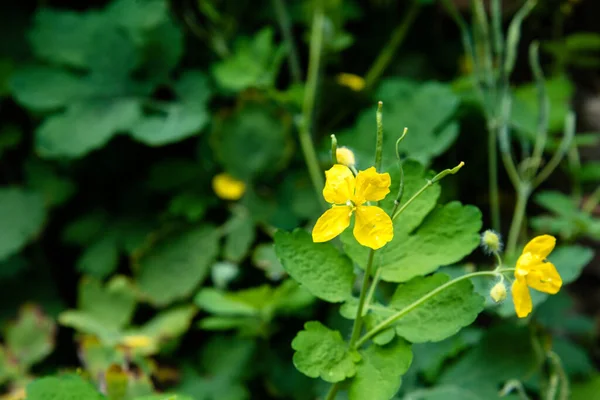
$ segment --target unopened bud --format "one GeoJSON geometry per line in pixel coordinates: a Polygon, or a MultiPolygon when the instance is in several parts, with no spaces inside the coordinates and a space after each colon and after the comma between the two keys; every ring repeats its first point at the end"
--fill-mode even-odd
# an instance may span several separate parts
{"type": "Polygon", "coordinates": [[[481,244],[485,251],[491,253],[496,253],[500,251],[502,247],[502,242],[499,234],[498,234],[492,230],[486,230],[481,237],[481,244]]]}
{"type": "Polygon", "coordinates": [[[348,167],[354,167],[355,165],[355,157],[353,151],[346,147],[338,147],[336,150],[336,158],[338,163],[344,165],[348,167]]]}
{"type": "Polygon", "coordinates": [[[490,297],[494,300],[494,302],[498,303],[506,299],[507,295],[507,290],[505,285],[503,282],[499,282],[491,289],[490,293],[490,297]]]}

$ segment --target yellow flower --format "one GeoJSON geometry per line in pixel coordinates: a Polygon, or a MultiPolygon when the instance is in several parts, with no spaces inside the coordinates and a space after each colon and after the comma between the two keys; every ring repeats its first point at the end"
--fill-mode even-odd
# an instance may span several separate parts
{"type": "Polygon", "coordinates": [[[554,265],[545,259],[554,248],[556,240],[553,236],[547,235],[542,235],[534,238],[526,245],[521,256],[517,259],[515,274],[515,280],[512,286],[512,294],[516,312],[519,318],[525,318],[532,310],[532,302],[528,287],[549,294],[556,294],[560,289],[562,285],[562,280],[554,265]]]}
{"type": "Polygon", "coordinates": [[[140,348],[149,347],[155,345],[154,339],[148,336],[144,335],[128,335],[122,338],[121,343],[126,347],[135,349],[136,348],[140,348]]]}
{"type": "Polygon", "coordinates": [[[391,183],[390,175],[386,173],[377,173],[374,167],[359,172],[355,178],[350,169],[344,165],[336,164],[326,172],[326,182],[323,192],[325,200],[334,205],[317,220],[312,232],[313,242],[324,242],[332,239],[344,231],[350,224],[350,217],[354,211],[356,215],[353,233],[357,240],[362,245],[377,250],[393,239],[393,225],[390,217],[380,207],[365,205],[366,201],[380,201],[390,192],[389,187],[391,183]]]}
{"type": "Polygon", "coordinates": [[[365,86],[365,80],[361,77],[357,75],[348,73],[341,73],[337,75],[336,79],[339,84],[347,87],[354,91],[361,91],[365,86]]]}
{"type": "Polygon", "coordinates": [[[343,147],[338,147],[336,150],[336,158],[338,163],[344,165],[348,167],[353,167],[355,164],[355,156],[353,152],[349,148],[345,147],[341,146],[343,147]]]}
{"type": "Polygon", "coordinates": [[[213,189],[217,196],[225,200],[237,200],[241,198],[245,192],[246,187],[244,182],[236,179],[230,175],[226,173],[220,173],[213,178],[212,183],[213,189]]]}

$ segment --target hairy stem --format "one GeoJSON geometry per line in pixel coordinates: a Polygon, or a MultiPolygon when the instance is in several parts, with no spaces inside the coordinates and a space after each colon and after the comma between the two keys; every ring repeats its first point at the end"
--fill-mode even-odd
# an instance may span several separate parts
{"type": "Polygon", "coordinates": [[[517,199],[509,233],[506,250],[506,254],[513,254],[516,248],[519,234],[521,230],[528,200],[531,192],[529,185],[523,183],[520,188],[517,189],[517,199]]]}

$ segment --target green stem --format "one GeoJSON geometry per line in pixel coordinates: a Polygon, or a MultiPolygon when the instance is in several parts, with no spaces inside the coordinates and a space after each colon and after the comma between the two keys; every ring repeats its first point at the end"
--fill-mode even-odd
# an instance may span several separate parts
{"type": "Polygon", "coordinates": [[[370,249],[366,268],[359,297],[359,300],[356,317],[353,325],[352,332],[349,344],[349,347],[353,347],[356,341],[359,337],[361,332],[362,327],[362,323],[363,311],[367,294],[369,287],[369,280],[371,273],[374,258],[375,250],[370,249]]]}
{"type": "Polygon", "coordinates": [[[408,206],[426,190],[433,185],[433,181],[432,180],[428,180],[426,184],[418,191],[392,215],[392,221],[396,219],[408,206]]]}
{"type": "Polygon", "coordinates": [[[282,34],[283,37],[288,47],[288,60],[290,68],[290,74],[294,83],[300,83],[302,79],[302,73],[299,61],[298,53],[293,36],[291,23],[283,0],[273,0],[275,10],[282,34]]]}
{"type": "Polygon", "coordinates": [[[337,139],[335,135],[336,134],[331,134],[331,155],[332,165],[334,165],[338,163],[337,160],[337,139]]]}
{"type": "Polygon", "coordinates": [[[377,129],[376,142],[375,165],[375,169],[379,172],[381,169],[382,160],[383,144],[383,128],[382,113],[382,109],[383,103],[379,100],[376,115],[376,123],[377,129]]]}
{"type": "Polygon", "coordinates": [[[496,122],[488,123],[488,163],[489,193],[490,211],[492,223],[492,227],[496,232],[501,232],[500,219],[499,197],[498,180],[498,161],[497,152],[498,154],[497,143],[496,122]]]}
{"type": "Polygon", "coordinates": [[[311,135],[313,115],[318,84],[320,64],[323,42],[323,34],[325,19],[322,4],[322,0],[317,0],[314,11],[311,35],[309,61],[306,86],[304,96],[302,115],[303,115],[303,121],[299,130],[299,140],[312,182],[317,195],[324,207],[325,205],[323,198],[322,200],[321,192],[324,186],[324,179],[319,164],[311,135]]]}
{"type": "Polygon", "coordinates": [[[365,77],[365,86],[367,89],[372,87],[377,81],[391,62],[393,57],[397,50],[404,40],[406,35],[416,18],[420,9],[420,3],[417,1],[413,1],[403,20],[394,30],[389,41],[379,55],[370,68],[365,77]]]}
{"type": "Polygon", "coordinates": [[[583,205],[582,210],[587,213],[592,213],[593,211],[600,202],[600,186],[598,186],[594,191],[587,199],[583,205]]]}
{"type": "Polygon", "coordinates": [[[478,276],[496,276],[505,271],[512,270],[514,269],[499,269],[501,270],[473,272],[454,279],[438,287],[386,319],[372,329],[356,342],[352,348],[356,349],[363,345],[367,341],[389,327],[392,324],[417,307],[447,288],[463,280],[472,278],[478,276]]]}
{"type": "Polygon", "coordinates": [[[528,200],[531,192],[531,187],[527,184],[523,183],[520,188],[517,189],[517,199],[508,237],[506,252],[509,255],[514,253],[517,243],[519,234],[521,230],[528,200]]]}
{"type": "MultiPolygon", "coordinates": [[[[558,400],[568,400],[570,392],[569,384],[569,380],[566,374],[559,356],[555,352],[551,351],[547,354],[553,366],[554,372],[556,374],[558,382],[560,383],[560,391],[558,396],[558,400]]],[[[549,395],[548,399],[554,400],[555,398],[556,387],[554,385],[554,393],[551,398],[549,395]]]]}
{"type": "Polygon", "coordinates": [[[381,277],[382,268],[377,268],[367,296],[364,308],[369,309],[372,300],[374,296],[375,291],[381,277]]]}
{"type": "Polygon", "coordinates": [[[334,400],[340,388],[339,382],[335,382],[330,388],[325,398],[325,400],[334,400]]]}

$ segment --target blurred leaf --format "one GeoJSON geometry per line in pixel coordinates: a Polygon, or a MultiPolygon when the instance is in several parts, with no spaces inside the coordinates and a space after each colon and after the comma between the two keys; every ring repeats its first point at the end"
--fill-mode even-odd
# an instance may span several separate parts
{"type": "MultiPolygon", "coordinates": [[[[548,257],[548,260],[554,264],[563,281],[563,286],[575,281],[580,275],[584,267],[593,259],[594,253],[592,249],[577,245],[558,246],[548,257]]],[[[503,317],[507,317],[515,315],[514,304],[512,300],[512,296],[508,296],[506,300],[499,305],[495,310],[503,317]]],[[[530,290],[534,309],[548,298],[548,295],[534,290],[530,290]]]]}
{"type": "Polygon", "coordinates": [[[155,163],[150,167],[148,182],[148,187],[154,190],[159,191],[172,192],[183,187],[187,188],[195,182],[201,179],[203,175],[201,165],[190,160],[176,158],[170,159],[166,158],[155,163]]]}
{"type": "Polygon", "coordinates": [[[84,246],[91,245],[96,238],[103,232],[108,224],[108,216],[106,213],[99,211],[93,211],[74,220],[67,225],[62,234],[62,240],[67,243],[75,245],[84,246]]]}
{"type": "Polygon", "coordinates": [[[586,348],[576,343],[564,338],[553,338],[552,347],[554,351],[559,357],[563,367],[568,376],[590,376],[595,370],[592,360],[586,348]]]}
{"type": "Polygon", "coordinates": [[[94,387],[93,385],[83,380],[80,376],[71,374],[58,377],[45,377],[34,381],[28,385],[26,390],[27,394],[27,400],[101,400],[106,399],[94,387]]]}
{"type": "Polygon", "coordinates": [[[227,261],[218,262],[213,265],[211,271],[211,278],[214,286],[219,289],[225,289],[232,281],[238,277],[240,273],[240,269],[238,265],[234,263],[227,261]]]}
{"type": "Polygon", "coordinates": [[[572,383],[571,387],[570,400],[587,400],[592,399],[599,393],[600,389],[600,375],[596,374],[590,379],[586,381],[582,382],[572,383]]]}
{"type": "Polygon", "coordinates": [[[136,0],[117,0],[112,2],[106,9],[107,17],[123,27],[132,30],[132,33],[138,33],[155,28],[161,24],[167,19],[168,13],[168,3],[164,0],[146,0],[143,4],[136,0]]]}
{"type": "Polygon", "coordinates": [[[497,398],[497,386],[511,379],[524,380],[537,366],[537,357],[531,343],[529,328],[525,327],[518,328],[510,325],[505,325],[488,329],[480,342],[443,373],[437,384],[459,387],[464,390],[468,390],[482,399],[492,399],[497,398]]]}
{"type": "MultiPolygon", "coordinates": [[[[410,82],[405,85],[403,81],[395,79],[383,80],[377,91],[376,98],[383,101],[383,109],[384,127],[395,127],[384,135],[383,152],[384,164],[391,163],[396,160],[395,145],[396,141],[402,133],[404,127],[408,127],[408,133],[399,148],[400,154],[408,154],[411,158],[426,164],[447,150],[458,137],[458,125],[454,118],[459,105],[459,99],[448,85],[436,82],[428,82],[418,85],[410,82]]],[[[354,151],[360,167],[365,169],[371,165],[375,147],[373,133],[376,127],[375,114],[375,107],[364,111],[360,114],[354,127],[348,131],[337,135],[340,145],[348,146],[354,151]]]]}
{"type": "Polygon", "coordinates": [[[52,319],[43,314],[39,308],[33,305],[24,305],[19,312],[18,319],[7,327],[4,333],[7,348],[18,361],[24,370],[28,370],[33,365],[41,361],[53,351],[55,344],[56,325],[52,319]]]}
{"type": "Polygon", "coordinates": [[[218,235],[214,227],[208,226],[202,226],[191,231],[166,239],[159,243],[147,253],[142,255],[136,273],[137,284],[143,297],[153,304],[159,306],[164,306],[180,299],[186,298],[192,294],[194,290],[206,277],[214,260],[218,253],[218,235]]]}
{"type": "Polygon", "coordinates": [[[77,269],[81,272],[98,279],[104,279],[115,271],[118,265],[119,251],[115,235],[108,234],[103,236],[86,248],[80,257],[77,262],[77,269]]]}
{"type": "MultiPolygon", "coordinates": [[[[526,135],[531,140],[535,139],[537,133],[538,117],[538,94],[535,82],[517,87],[512,103],[511,118],[511,124],[526,135]]],[[[562,132],[567,113],[570,108],[570,102],[573,92],[573,84],[564,76],[558,76],[546,80],[545,85],[550,107],[548,126],[548,132],[562,132]]]]}
{"type": "Polygon", "coordinates": [[[375,400],[390,400],[398,391],[401,384],[401,377],[408,369],[412,360],[411,346],[402,339],[398,339],[391,344],[384,347],[380,347],[372,344],[365,350],[361,352],[362,359],[357,365],[356,375],[352,380],[349,387],[349,400],[356,400],[370,399],[375,400]]]}
{"type": "MultiPolygon", "coordinates": [[[[179,25],[178,26],[172,18],[168,18],[166,21],[150,30],[144,32],[144,45],[142,49],[143,63],[143,76],[155,82],[160,83],[167,80],[172,70],[177,66],[183,55],[184,51],[184,35],[179,25]]],[[[159,2],[165,5],[164,0],[156,0],[159,2]]],[[[132,0],[140,5],[140,1],[132,0]]],[[[147,8],[145,2],[142,8],[147,8]]],[[[168,12],[162,16],[168,16],[168,12]]]]}
{"type": "Polygon", "coordinates": [[[255,247],[252,256],[252,263],[258,268],[264,271],[268,279],[275,280],[279,280],[285,275],[285,271],[281,263],[277,257],[274,244],[261,243],[255,247]]]}
{"type": "Polygon", "coordinates": [[[329,243],[314,243],[307,232],[300,230],[296,230],[291,233],[279,231],[275,234],[275,249],[278,257],[288,274],[315,296],[330,302],[340,302],[350,298],[355,276],[353,270],[352,263],[333,246],[329,243]]]}
{"type": "Polygon", "coordinates": [[[284,167],[291,156],[292,144],[290,135],[291,123],[290,115],[282,111],[258,102],[249,102],[242,105],[230,115],[215,119],[211,136],[211,145],[220,163],[229,174],[241,180],[248,180],[270,176],[284,167]]]}
{"type": "MultiPolygon", "coordinates": [[[[492,399],[489,397],[483,397],[479,394],[469,390],[456,386],[450,385],[443,385],[428,389],[421,389],[410,392],[402,399],[406,400],[487,400],[492,399]]],[[[498,396],[492,398],[499,398],[498,396]]]]}
{"type": "Polygon", "coordinates": [[[28,261],[18,254],[9,257],[1,261],[0,262],[0,279],[6,278],[10,278],[14,277],[24,270],[29,266],[28,261]]]}
{"type": "Polygon", "coordinates": [[[19,367],[15,359],[10,356],[2,345],[0,345],[0,385],[4,385],[8,381],[13,379],[21,374],[19,367]]]}
{"type": "MultiPolygon", "coordinates": [[[[464,206],[456,201],[433,209],[440,191],[438,185],[430,188],[420,196],[398,218],[398,223],[395,224],[393,240],[379,251],[377,257],[382,279],[391,282],[405,282],[414,277],[429,274],[441,266],[453,264],[472,252],[479,244],[479,231],[481,227],[481,213],[476,207],[468,205],[464,206]]],[[[417,164],[407,162],[404,168],[405,178],[404,199],[408,199],[427,182],[423,177],[423,169],[417,164]]],[[[365,268],[368,257],[368,248],[359,245],[349,229],[341,235],[345,251],[361,268],[365,268]]],[[[391,213],[399,179],[397,166],[391,170],[392,180],[391,194],[382,202],[383,209],[391,213]]]]}
{"type": "Polygon", "coordinates": [[[119,99],[110,101],[96,100],[74,103],[63,113],[51,116],[42,123],[36,132],[36,148],[40,155],[51,158],[58,157],[76,158],[105,145],[118,132],[128,130],[137,121],[141,114],[141,108],[138,100],[126,99],[119,99]]]}
{"type": "Polygon", "coordinates": [[[45,214],[43,198],[36,192],[26,190],[14,187],[0,187],[0,221],[2,221],[2,232],[0,235],[0,261],[4,260],[16,252],[20,250],[38,234],[44,224],[45,214]]]}
{"type": "Polygon", "coordinates": [[[19,103],[30,109],[38,111],[48,111],[63,107],[80,100],[89,95],[90,88],[80,77],[60,69],[52,67],[26,67],[15,72],[10,81],[9,85],[12,94],[19,103]]]}
{"type": "Polygon", "coordinates": [[[47,206],[52,207],[60,205],[67,201],[75,193],[75,185],[71,180],[56,173],[50,165],[36,161],[31,161],[26,164],[25,168],[25,172],[27,176],[28,186],[40,193],[44,196],[44,201],[47,206]]]}
{"type": "Polygon", "coordinates": [[[172,198],[169,205],[169,213],[175,216],[180,216],[185,218],[190,222],[197,222],[202,219],[206,211],[207,206],[204,197],[191,193],[182,193],[172,198]]]}
{"type": "Polygon", "coordinates": [[[591,317],[575,313],[574,310],[574,301],[566,291],[561,291],[555,295],[548,297],[548,299],[535,309],[535,318],[537,322],[549,329],[551,329],[555,332],[567,332],[568,334],[587,337],[592,335],[595,330],[595,322],[591,317]]]}
{"type": "Polygon", "coordinates": [[[285,53],[284,47],[280,46],[276,46],[273,40],[273,30],[270,26],[258,32],[252,39],[246,38],[241,38],[236,41],[234,54],[222,61],[213,65],[212,72],[215,79],[220,86],[227,90],[237,92],[251,87],[262,88],[270,88],[274,86],[275,80],[285,53]]]}
{"type": "Polygon", "coordinates": [[[141,327],[140,330],[145,335],[162,340],[170,339],[178,337],[185,333],[189,328],[193,319],[197,312],[196,306],[188,305],[184,305],[182,306],[178,306],[168,310],[160,312],[153,318],[141,327]]]}
{"type": "Polygon", "coordinates": [[[128,374],[119,366],[113,363],[108,370],[104,373],[105,377],[106,393],[109,400],[125,400],[127,395],[128,383],[129,379],[128,374]]]}
{"type": "Polygon", "coordinates": [[[294,364],[299,371],[312,378],[321,378],[326,381],[331,383],[343,381],[345,379],[354,376],[357,372],[357,368],[356,363],[362,359],[359,353],[354,350],[349,350],[346,343],[339,332],[330,329],[316,321],[311,321],[304,324],[304,329],[298,333],[292,342],[292,347],[295,351],[293,359],[294,364]]]}
{"type": "Polygon", "coordinates": [[[578,177],[582,182],[596,182],[600,181],[600,161],[591,161],[582,165],[578,177]]]}
{"type": "Polygon", "coordinates": [[[0,128],[0,160],[4,152],[11,150],[16,147],[20,144],[23,138],[23,134],[21,130],[15,126],[8,124],[4,124],[4,126],[0,128]]]}
{"type": "Polygon", "coordinates": [[[160,113],[151,114],[138,120],[132,128],[131,135],[136,139],[150,146],[161,146],[182,140],[198,133],[209,122],[209,116],[206,105],[211,93],[206,76],[200,71],[187,71],[173,87],[180,101],[165,104],[160,107],[160,113]]]}
{"type": "MultiPolygon", "coordinates": [[[[473,291],[473,286],[469,280],[463,280],[448,287],[399,319],[395,326],[397,334],[412,342],[419,343],[430,341],[439,341],[447,338],[455,334],[462,328],[471,324],[483,309],[484,303],[484,298],[473,291]]],[[[451,280],[447,275],[439,273],[428,277],[418,277],[404,284],[398,286],[389,305],[393,309],[402,310],[428,293],[451,280]]]]}
{"type": "Polygon", "coordinates": [[[235,214],[227,223],[228,225],[228,233],[225,239],[225,242],[223,250],[223,257],[228,260],[235,262],[241,261],[247,254],[251,246],[255,239],[255,228],[254,223],[247,212],[235,214]]]}

